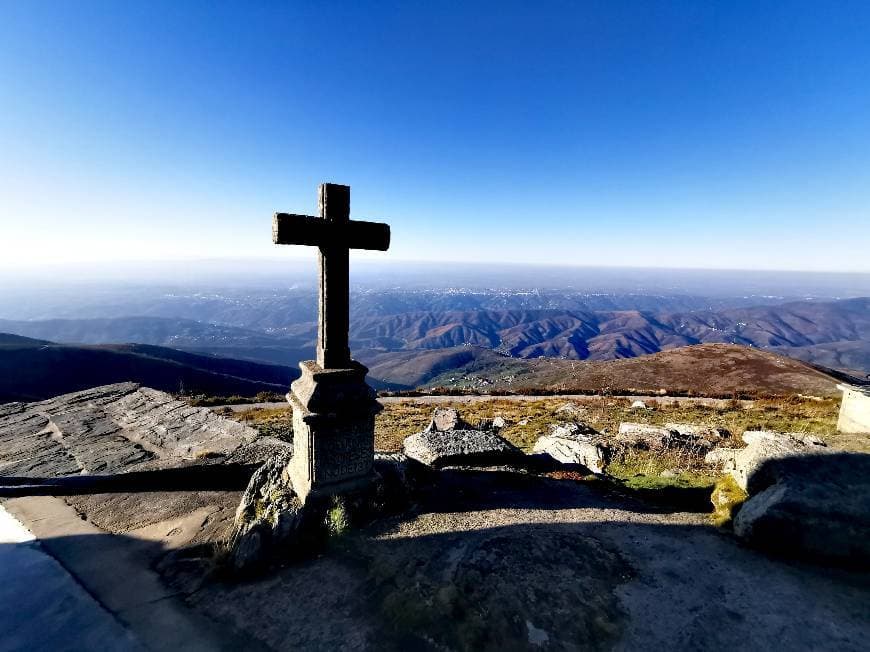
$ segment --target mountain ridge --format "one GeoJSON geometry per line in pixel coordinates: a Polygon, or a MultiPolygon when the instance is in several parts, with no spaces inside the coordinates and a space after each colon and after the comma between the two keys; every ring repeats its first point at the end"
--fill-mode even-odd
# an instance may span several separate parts
{"type": "Polygon", "coordinates": [[[176,392],[253,396],[261,392],[285,393],[288,386],[299,374],[295,369],[245,361],[198,355],[166,348],[140,344],[84,345],[67,345],[0,333],[0,402],[41,400],[54,396],[97,386],[130,381],[165,391],[176,392]]]}
{"type": "MultiPolygon", "coordinates": [[[[474,345],[524,360],[545,357],[595,361],[628,358],[701,343],[730,343],[761,348],[861,377],[870,373],[870,298],[857,298],[838,301],[808,301],[719,310],[672,312],[637,310],[598,311],[543,308],[512,310],[473,310],[423,311],[354,318],[351,322],[350,349],[373,360],[379,353],[424,352],[474,345]]],[[[183,350],[198,355],[213,355],[296,368],[299,361],[313,358],[317,331],[315,322],[295,322],[262,330],[181,319],[142,316],[80,320],[0,321],[0,330],[52,341],[95,343],[137,342],[183,350]]]]}

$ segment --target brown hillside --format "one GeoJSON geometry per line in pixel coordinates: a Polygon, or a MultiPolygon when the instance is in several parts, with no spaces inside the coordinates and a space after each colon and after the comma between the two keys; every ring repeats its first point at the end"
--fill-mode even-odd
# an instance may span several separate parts
{"type": "Polygon", "coordinates": [[[531,377],[536,379],[536,385],[556,389],[561,387],[616,389],[638,392],[655,392],[663,389],[669,392],[721,395],[736,392],[766,394],[791,394],[798,393],[823,396],[838,395],[835,378],[805,363],[754,348],[728,344],[702,344],[678,348],[640,357],[599,362],[573,363],[566,361],[533,361],[531,377]]]}
{"type": "Polygon", "coordinates": [[[837,378],[803,362],[755,348],[729,344],[701,344],[672,349],[638,357],[605,361],[576,361],[548,358],[521,361],[511,360],[510,374],[497,366],[483,365],[442,374],[428,382],[428,386],[450,385],[470,389],[497,390],[523,390],[528,389],[625,393],[657,393],[726,396],[736,393],[748,395],[779,395],[802,394],[821,396],[838,396],[837,378]],[[516,362],[525,363],[518,370],[516,362]]]}

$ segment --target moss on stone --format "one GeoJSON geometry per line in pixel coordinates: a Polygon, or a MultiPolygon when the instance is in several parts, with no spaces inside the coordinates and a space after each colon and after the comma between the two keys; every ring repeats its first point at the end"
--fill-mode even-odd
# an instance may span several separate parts
{"type": "Polygon", "coordinates": [[[733,477],[729,474],[724,474],[716,482],[711,497],[714,509],[710,519],[719,527],[730,527],[734,517],[742,504],[748,498],[748,494],[741,488],[737,484],[733,477]]]}

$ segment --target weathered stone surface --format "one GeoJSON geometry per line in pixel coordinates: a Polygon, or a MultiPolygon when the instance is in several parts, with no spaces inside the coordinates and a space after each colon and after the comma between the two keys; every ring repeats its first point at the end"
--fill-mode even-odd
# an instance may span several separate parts
{"type": "Polygon", "coordinates": [[[352,366],[348,342],[349,310],[349,248],[387,250],[390,242],[390,229],[387,224],[350,220],[350,186],[323,182],[318,189],[319,217],[279,213],[274,214],[272,234],[274,244],[294,244],[318,247],[318,258],[320,270],[318,287],[319,291],[318,330],[316,362],[321,369],[346,369],[352,366]]]}
{"type": "Polygon", "coordinates": [[[719,449],[705,458],[708,462],[723,464],[723,470],[731,474],[740,487],[751,494],[758,492],[757,482],[754,476],[764,463],[770,460],[788,457],[823,454],[832,452],[814,436],[770,431],[745,431],[742,437],[747,446],[741,449],[719,449]]]}
{"type": "Polygon", "coordinates": [[[290,470],[293,486],[300,499],[305,501],[309,494],[330,495],[343,492],[360,490],[372,480],[372,462],[374,454],[374,415],[383,408],[375,399],[375,393],[365,382],[366,367],[356,363],[348,369],[322,369],[313,362],[300,363],[302,376],[292,384],[288,399],[293,409],[294,455],[290,470]]]}
{"type": "Polygon", "coordinates": [[[848,385],[837,385],[843,393],[837,426],[837,430],[844,433],[870,433],[870,387],[860,387],[848,385]]]}
{"type": "Polygon", "coordinates": [[[498,432],[507,426],[506,419],[500,416],[495,417],[490,419],[482,419],[469,429],[473,429],[480,430],[498,432]]]}
{"type": "Polygon", "coordinates": [[[251,478],[236,512],[228,547],[230,567],[237,572],[247,572],[261,567],[277,556],[279,550],[286,553],[291,546],[304,521],[304,509],[290,482],[289,467],[291,456],[287,451],[275,455],[258,469],[251,478]]]}
{"type": "Polygon", "coordinates": [[[418,476],[420,467],[419,463],[410,459],[402,453],[385,453],[377,452],[374,456],[374,469],[376,477],[371,492],[372,500],[375,511],[383,513],[393,513],[403,510],[410,504],[419,480],[418,476]]]}
{"type": "Polygon", "coordinates": [[[719,447],[708,452],[705,456],[705,462],[712,465],[717,465],[724,466],[734,459],[735,455],[742,449],[723,447],[719,447]]]}
{"type": "Polygon", "coordinates": [[[224,456],[253,441],[258,435],[253,429],[220,416],[206,408],[191,407],[165,393],[131,383],[120,383],[77,392],[34,403],[6,405],[0,413],[0,474],[7,476],[48,477],[82,474],[104,474],[136,469],[143,465],[153,466],[172,465],[209,456],[224,456]]]}
{"type": "Polygon", "coordinates": [[[637,423],[624,422],[620,424],[618,433],[615,438],[615,443],[655,451],[671,448],[677,448],[696,455],[703,455],[712,448],[713,443],[704,437],[694,434],[694,430],[702,431],[704,429],[688,424],[669,424],[661,426],[637,423]]]}
{"type": "Polygon", "coordinates": [[[595,473],[603,473],[608,460],[609,450],[607,445],[598,432],[585,424],[577,423],[566,423],[552,426],[550,433],[539,438],[534,447],[534,453],[544,453],[564,464],[579,464],[584,466],[595,473]]]}
{"type": "Polygon", "coordinates": [[[563,415],[563,418],[569,418],[581,416],[583,414],[587,411],[584,407],[578,405],[572,402],[566,402],[558,407],[554,412],[556,414],[563,415]]]}
{"type": "Polygon", "coordinates": [[[714,443],[731,437],[730,432],[726,429],[714,426],[684,423],[666,423],[664,427],[676,432],[685,437],[690,438],[702,439],[714,443]]]}
{"type": "MultiPolygon", "coordinates": [[[[734,519],[734,533],[753,545],[778,554],[809,557],[815,560],[831,561],[865,568],[870,567],[870,455],[853,453],[820,454],[798,449],[786,456],[765,459],[754,467],[754,472],[750,477],[750,497],[743,505],[734,519]]],[[[749,448],[759,447],[758,441],[749,448]]]]}
{"type": "Polygon", "coordinates": [[[443,432],[437,431],[426,431],[407,437],[404,441],[404,452],[410,458],[429,466],[436,468],[454,465],[492,465],[512,462],[522,456],[521,451],[501,437],[492,432],[462,429],[443,432]]]}
{"type": "MultiPolygon", "coordinates": [[[[325,533],[325,516],[339,495],[326,496],[318,495],[304,502],[293,487],[292,454],[287,449],[276,454],[259,468],[252,477],[237,509],[228,545],[229,567],[237,574],[247,574],[259,570],[278,560],[287,561],[308,554],[320,545],[319,537],[325,533]]],[[[343,494],[340,499],[346,518],[350,521],[362,519],[366,522],[374,516],[400,512],[410,504],[416,481],[414,467],[416,463],[400,453],[376,453],[373,460],[374,480],[355,492],[343,494]]]]}
{"type": "Polygon", "coordinates": [[[424,431],[431,432],[443,432],[455,430],[473,429],[471,425],[466,423],[460,416],[457,410],[453,408],[435,408],[431,421],[424,431]]]}
{"type": "Polygon", "coordinates": [[[634,446],[642,447],[651,450],[659,450],[665,448],[672,437],[673,431],[665,427],[638,423],[624,422],[619,425],[618,433],[615,438],[617,442],[634,446]]]}

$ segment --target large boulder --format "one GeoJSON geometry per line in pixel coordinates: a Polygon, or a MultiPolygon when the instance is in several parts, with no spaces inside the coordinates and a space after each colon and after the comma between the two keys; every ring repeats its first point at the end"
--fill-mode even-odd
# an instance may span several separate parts
{"type": "Polygon", "coordinates": [[[709,442],[714,443],[731,437],[731,433],[726,429],[715,426],[684,423],[666,423],[665,427],[677,433],[687,439],[691,438],[699,440],[705,440],[709,442]]]}
{"type": "Polygon", "coordinates": [[[132,383],[117,383],[88,389],[33,403],[15,403],[0,409],[0,468],[4,476],[47,477],[119,473],[176,466],[229,456],[259,439],[257,431],[238,422],[222,417],[207,408],[191,406],[165,393],[132,383]]]}
{"type": "Polygon", "coordinates": [[[453,408],[435,408],[431,421],[424,431],[431,432],[446,432],[456,430],[472,429],[472,427],[462,419],[457,410],[453,408]]]}
{"type": "Polygon", "coordinates": [[[791,457],[822,454],[832,452],[816,436],[772,431],[746,431],[742,436],[743,441],[748,445],[744,448],[720,448],[708,453],[705,459],[708,463],[721,464],[724,471],[730,473],[739,486],[751,495],[758,491],[758,482],[755,477],[762,465],[769,460],[791,457]]]}
{"type": "Polygon", "coordinates": [[[703,427],[686,424],[667,424],[663,426],[629,422],[622,422],[614,441],[618,444],[653,451],[659,451],[667,449],[678,449],[698,455],[703,455],[713,447],[713,443],[705,435],[707,430],[703,427]]]}
{"type": "Polygon", "coordinates": [[[418,483],[419,464],[402,453],[393,453],[375,452],[373,466],[376,478],[373,486],[372,497],[376,511],[386,513],[394,513],[402,510],[409,505],[414,491],[418,483]]]}
{"type": "Polygon", "coordinates": [[[505,419],[499,415],[495,417],[482,419],[477,422],[472,429],[496,432],[497,433],[506,427],[507,423],[505,419]]]}
{"type": "Polygon", "coordinates": [[[535,444],[534,453],[543,453],[564,464],[580,464],[595,473],[603,473],[608,461],[609,449],[606,443],[598,432],[585,424],[579,423],[566,423],[552,426],[549,433],[539,438],[535,444]]]}
{"type": "Polygon", "coordinates": [[[660,450],[666,447],[672,433],[670,429],[660,426],[638,423],[624,422],[620,424],[615,441],[620,444],[643,448],[650,450],[660,450]]]}
{"type": "Polygon", "coordinates": [[[278,555],[278,550],[286,550],[300,532],[305,519],[305,509],[292,487],[288,471],[291,455],[288,451],[283,451],[276,454],[259,468],[252,476],[236,512],[228,547],[229,566],[236,573],[249,572],[262,568],[278,555]]]}
{"type": "Polygon", "coordinates": [[[853,453],[820,454],[805,451],[757,461],[749,481],[750,496],[737,513],[733,523],[735,534],[755,546],[779,554],[804,557],[865,568],[870,567],[870,455],[853,453]]]}
{"type": "Polygon", "coordinates": [[[428,429],[408,437],[404,441],[404,452],[407,457],[434,468],[442,468],[446,466],[472,466],[510,464],[522,456],[522,452],[497,434],[491,431],[464,429],[440,431],[428,429]]]}

